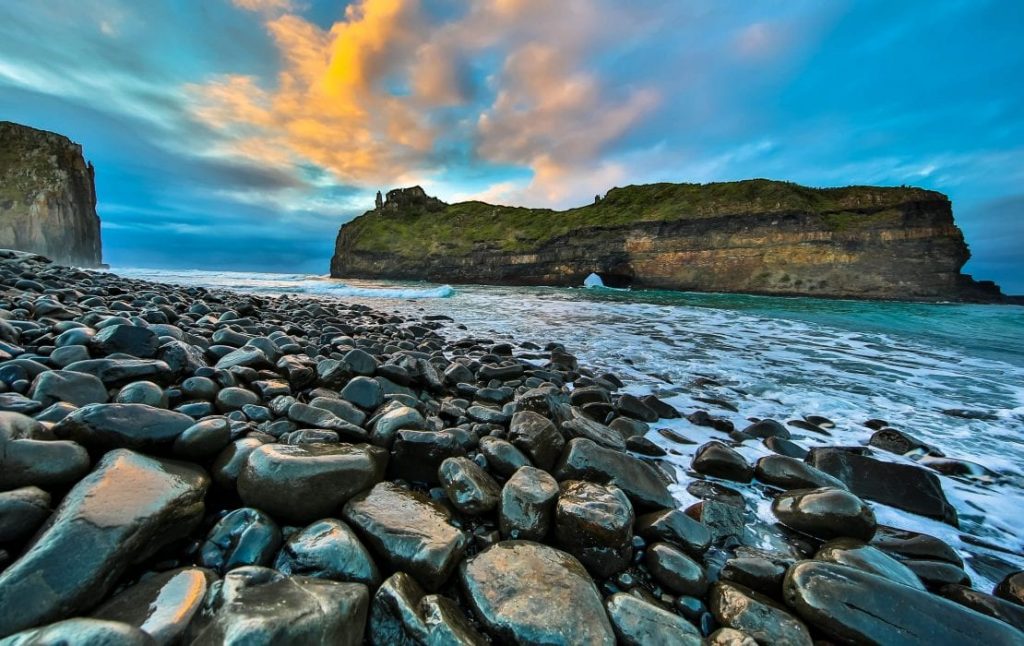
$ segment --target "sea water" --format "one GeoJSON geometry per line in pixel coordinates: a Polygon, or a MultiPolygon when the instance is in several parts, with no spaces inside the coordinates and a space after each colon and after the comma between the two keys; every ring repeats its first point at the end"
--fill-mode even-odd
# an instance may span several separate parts
{"type": "MultiPolygon", "coordinates": [[[[150,280],[251,292],[266,295],[290,294],[362,304],[404,316],[445,315],[455,319],[439,331],[450,338],[473,336],[503,341],[562,342],[586,366],[616,373],[634,394],[656,393],[685,413],[701,408],[744,429],[750,417],[770,417],[784,422],[810,414],[827,416],[837,424],[829,438],[791,428],[796,441],[806,447],[865,444],[872,432],[862,423],[876,417],[942,450],[949,457],[973,461],[995,472],[995,477],[980,479],[941,477],[944,490],[960,516],[961,529],[879,504],[872,504],[881,523],[937,535],[961,550],[976,586],[988,590],[1007,570],[1024,568],[1024,306],[907,303],[605,289],[598,286],[574,289],[438,285],[384,281],[341,280],[298,274],[113,269],[116,274],[150,280]],[[697,398],[719,400],[726,405],[705,402],[697,398]]],[[[669,458],[685,471],[697,445],[723,435],[683,420],[662,420],[651,428],[669,428],[697,443],[683,446],[652,430],[648,438],[674,453],[669,458]]],[[[751,487],[738,486],[754,497],[760,519],[771,523],[770,501],[751,487]]],[[[755,441],[739,449],[751,461],[770,452],[755,441]]],[[[695,501],[681,485],[673,491],[683,506],[695,501]]],[[[877,458],[910,463],[910,459],[875,451],[877,458]]]]}

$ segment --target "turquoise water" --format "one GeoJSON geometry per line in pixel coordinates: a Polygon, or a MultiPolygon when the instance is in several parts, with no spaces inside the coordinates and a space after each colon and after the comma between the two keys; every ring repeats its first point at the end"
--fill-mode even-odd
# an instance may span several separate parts
{"type": "MultiPolygon", "coordinates": [[[[1024,532],[1019,521],[1024,495],[1024,307],[855,301],[667,292],[635,292],[605,289],[516,288],[330,279],[297,274],[225,273],[128,269],[114,272],[145,279],[255,292],[263,295],[290,294],[360,303],[406,316],[445,315],[455,319],[440,331],[453,339],[469,335],[501,340],[563,343],[585,365],[618,373],[632,393],[656,393],[687,413],[700,407],[743,428],[751,417],[770,417],[785,421],[810,414],[825,415],[836,422],[833,437],[795,436],[805,446],[865,443],[872,433],[862,422],[877,417],[942,449],[948,456],[978,462],[997,474],[984,481],[942,477],[944,490],[961,515],[961,530],[876,504],[876,514],[886,523],[936,534],[968,553],[968,570],[981,582],[992,582],[1008,567],[1024,568],[1024,532]],[[990,549],[975,546],[978,539],[999,547],[990,549]]],[[[714,432],[677,420],[658,423],[700,443],[714,437],[714,432]]],[[[678,453],[672,459],[685,470],[694,447],[674,444],[654,431],[648,437],[678,453]]],[[[751,443],[740,450],[752,460],[767,452],[761,445],[751,443]]],[[[764,499],[759,510],[765,522],[772,518],[764,499]]],[[[675,492],[682,505],[689,501],[682,488],[675,492]]],[[[906,462],[909,458],[880,454],[880,458],[906,462]]]]}

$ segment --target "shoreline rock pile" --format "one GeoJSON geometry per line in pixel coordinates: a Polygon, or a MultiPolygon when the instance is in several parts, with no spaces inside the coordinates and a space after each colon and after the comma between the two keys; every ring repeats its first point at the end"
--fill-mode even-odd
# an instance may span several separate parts
{"type": "Polygon", "coordinates": [[[779,423],[764,419],[739,432],[704,414],[690,421],[721,429],[722,439],[702,446],[685,474],[660,459],[664,451],[644,437],[653,422],[681,414],[655,397],[627,395],[617,377],[587,370],[563,346],[444,338],[439,318],[405,319],[360,306],[289,297],[272,298],[157,284],[57,266],[33,254],[0,250],[0,644],[74,643],[79,644],[810,644],[815,640],[856,643],[1024,643],[1024,573],[1012,573],[991,592],[972,589],[957,551],[937,538],[878,524],[869,501],[884,502],[955,524],[957,519],[938,482],[847,447],[819,448],[804,457],[779,423]],[[777,524],[753,526],[743,497],[728,482],[756,482],[772,495],[777,524]],[[778,452],[751,465],[732,446],[747,439],[762,440],[778,452]],[[682,487],[700,501],[681,510],[672,492],[682,487]]]}

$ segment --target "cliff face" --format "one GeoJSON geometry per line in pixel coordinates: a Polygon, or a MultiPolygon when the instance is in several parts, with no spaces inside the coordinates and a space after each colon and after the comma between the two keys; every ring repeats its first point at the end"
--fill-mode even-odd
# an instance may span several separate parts
{"type": "Polygon", "coordinates": [[[60,135],[8,122],[0,122],[0,247],[35,252],[62,264],[92,267],[101,264],[100,221],[95,209],[96,201],[93,166],[84,160],[81,146],[60,135]]]}
{"type": "Polygon", "coordinates": [[[448,205],[429,197],[418,187],[389,192],[385,204],[340,227],[331,268],[331,276],[428,280],[438,282],[525,285],[579,286],[591,272],[601,275],[606,285],[678,290],[893,299],[994,300],[1001,296],[992,283],[977,283],[959,271],[970,256],[961,231],[954,223],[949,199],[940,193],[914,188],[853,187],[832,189],[812,189],[782,182],[751,180],[716,184],[660,184],[613,189],[595,204],[562,212],[496,206],[475,202],[448,205]]]}

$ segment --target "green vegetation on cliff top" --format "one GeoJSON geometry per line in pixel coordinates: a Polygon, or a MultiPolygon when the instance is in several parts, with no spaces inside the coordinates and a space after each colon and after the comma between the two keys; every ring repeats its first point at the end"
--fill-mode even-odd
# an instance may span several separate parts
{"type": "Polygon", "coordinates": [[[425,254],[464,253],[476,248],[495,248],[507,251],[527,251],[539,244],[583,228],[608,228],[644,222],[689,220],[733,215],[744,216],[778,213],[818,214],[822,216],[824,225],[836,231],[878,224],[899,214],[893,207],[915,200],[946,200],[940,193],[909,187],[852,187],[817,189],[786,182],[759,180],[703,184],[679,184],[665,183],[614,188],[599,202],[563,211],[492,205],[477,201],[463,202],[435,208],[413,203],[379,212],[371,211],[343,226],[343,234],[352,251],[392,254],[413,258],[425,254]]]}

